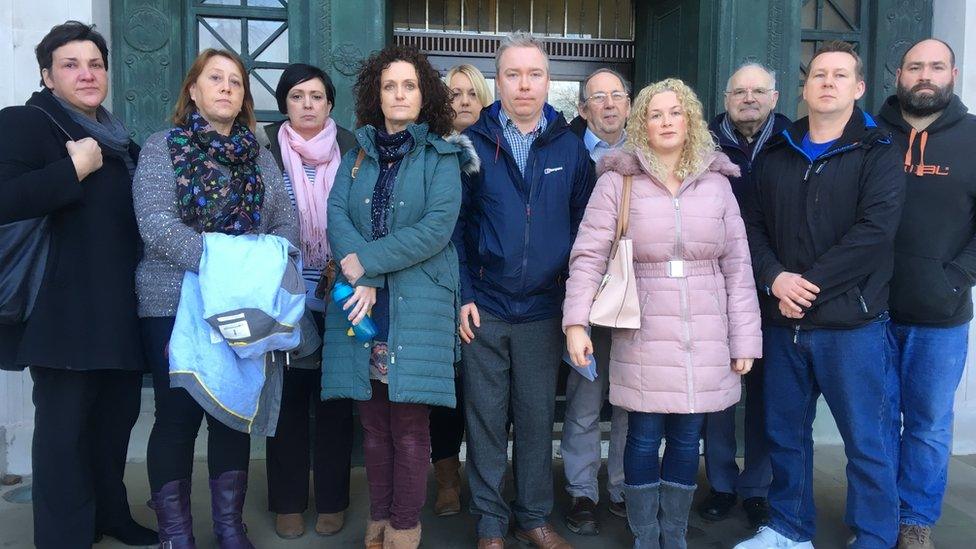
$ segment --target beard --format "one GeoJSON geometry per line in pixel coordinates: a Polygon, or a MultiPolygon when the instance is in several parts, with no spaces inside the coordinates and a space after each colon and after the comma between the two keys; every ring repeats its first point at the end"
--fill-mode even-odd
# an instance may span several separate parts
{"type": "Polygon", "coordinates": [[[934,84],[926,83],[920,83],[909,89],[898,83],[896,89],[896,94],[902,109],[908,114],[921,117],[930,115],[944,110],[950,102],[954,91],[954,83],[951,82],[944,87],[940,87],[934,84]],[[932,94],[924,94],[918,93],[924,89],[932,90],[932,94]]]}

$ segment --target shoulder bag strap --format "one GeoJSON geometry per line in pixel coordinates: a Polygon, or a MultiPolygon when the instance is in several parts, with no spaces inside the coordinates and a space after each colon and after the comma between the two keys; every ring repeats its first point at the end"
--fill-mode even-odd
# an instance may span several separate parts
{"type": "Polygon", "coordinates": [[[629,218],[630,204],[633,176],[631,175],[625,175],[623,181],[623,188],[621,194],[620,208],[618,212],[615,236],[609,257],[612,259],[615,255],[621,239],[627,232],[629,225],[629,218]]]}
{"type": "Polygon", "coordinates": [[[66,136],[69,141],[76,141],[67,131],[52,115],[42,108],[35,105],[26,105],[40,111],[46,115],[61,131],[66,136]]]}
{"type": "Polygon", "coordinates": [[[351,174],[353,181],[356,177],[361,164],[366,155],[365,150],[360,148],[355,161],[351,174]]]}

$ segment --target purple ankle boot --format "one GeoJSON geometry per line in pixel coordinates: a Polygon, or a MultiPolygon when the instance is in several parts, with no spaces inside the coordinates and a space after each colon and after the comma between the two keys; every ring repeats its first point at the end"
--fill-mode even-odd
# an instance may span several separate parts
{"type": "Polygon", "coordinates": [[[229,471],[221,474],[218,478],[210,480],[210,484],[214,533],[218,542],[220,549],[256,549],[246,536],[246,528],[242,519],[242,514],[247,484],[247,471],[229,471]]]}
{"type": "Polygon", "coordinates": [[[195,541],[192,530],[192,518],[190,508],[190,479],[173,480],[164,484],[158,493],[152,494],[153,507],[157,516],[159,541],[161,549],[196,549],[195,541]]]}

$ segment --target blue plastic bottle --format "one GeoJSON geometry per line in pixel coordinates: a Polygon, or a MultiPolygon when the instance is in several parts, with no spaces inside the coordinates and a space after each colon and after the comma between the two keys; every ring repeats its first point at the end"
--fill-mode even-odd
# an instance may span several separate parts
{"type": "MultiPolygon", "coordinates": [[[[352,327],[353,331],[357,340],[365,343],[373,340],[377,334],[377,328],[371,317],[367,316],[358,324],[352,327]]],[[[342,308],[346,302],[354,293],[354,290],[348,283],[337,281],[332,292],[332,298],[335,304],[342,308]]],[[[348,311],[343,311],[345,317],[348,318],[348,311]]]]}

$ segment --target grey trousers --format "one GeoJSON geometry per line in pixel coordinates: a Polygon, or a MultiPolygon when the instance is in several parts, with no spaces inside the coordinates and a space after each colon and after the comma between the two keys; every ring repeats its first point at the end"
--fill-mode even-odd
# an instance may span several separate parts
{"type": "Polygon", "coordinates": [[[475,340],[463,347],[463,380],[467,437],[467,458],[466,467],[471,495],[470,512],[479,518],[477,529],[479,538],[506,537],[510,513],[514,512],[517,527],[531,530],[546,523],[553,506],[552,457],[552,436],[557,372],[562,358],[564,341],[559,318],[518,324],[507,323],[481,310],[481,328],[475,328],[475,340]],[[513,468],[516,494],[512,511],[502,494],[507,462],[507,423],[510,410],[514,427],[513,468]]]}
{"type": "MultiPolygon", "coordinates": [[[[609,328],[593,327],[591,335],[597,367],[597,378],[591,382],[572,370],[566,384],[566,409],[562,435],[561,450],[567,483],[566,489],[572,497],[586,497],[595,502],[599,501],[598,473],[601,465],[601,450],[600,413],[609,390],[609,368],[611,333],[609,328]]],[[[623,502],[623,453],[626,442],[627,428],[627,413],[622,409],[613,406],[607,466],[608,474],[607,488],[611,501],[623,502]]]]}

